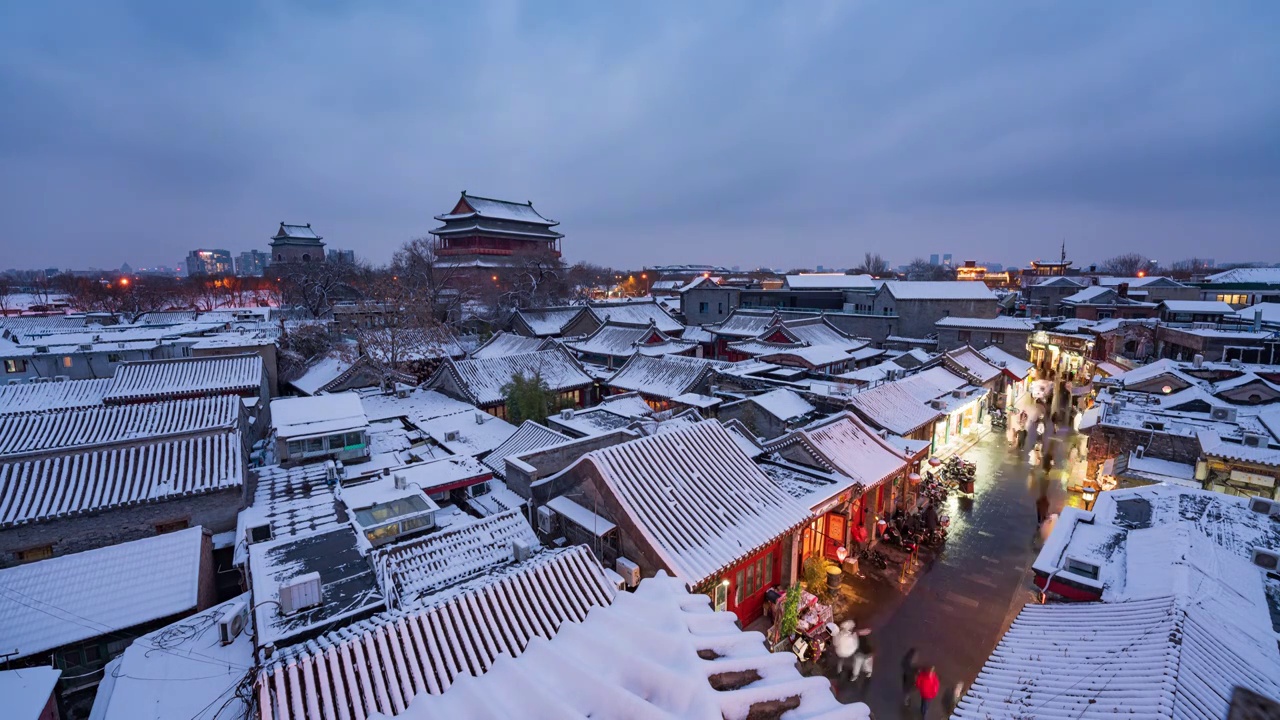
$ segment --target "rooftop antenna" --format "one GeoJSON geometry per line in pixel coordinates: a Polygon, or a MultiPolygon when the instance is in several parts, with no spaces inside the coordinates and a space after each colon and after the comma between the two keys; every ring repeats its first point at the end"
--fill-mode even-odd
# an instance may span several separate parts
{"type": "Polygon", "coordinates": [[[1066,260],[1065,261],[1066,256],[1065,249],[1065,237],[1062,242],[1061,251],[1060,262],[1065,264],[1066,260]]]}

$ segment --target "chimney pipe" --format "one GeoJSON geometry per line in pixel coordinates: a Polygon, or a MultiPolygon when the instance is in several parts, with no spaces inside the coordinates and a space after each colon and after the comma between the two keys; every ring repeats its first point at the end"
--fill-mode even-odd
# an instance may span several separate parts
{"type": "Polygon", "coordinates": [[[1117,293],[1119,297],[1124,298],[1128,298],[1129,287],[1129,283],[1120,283],[1117,287],[1117,293]]]}
{"type": "Polygon", "coordinates": [[[1262,324],[1262,308],[1256,308],[1254,314],[1253,323],[1252,332],[1260,332],[1262,324]]]}

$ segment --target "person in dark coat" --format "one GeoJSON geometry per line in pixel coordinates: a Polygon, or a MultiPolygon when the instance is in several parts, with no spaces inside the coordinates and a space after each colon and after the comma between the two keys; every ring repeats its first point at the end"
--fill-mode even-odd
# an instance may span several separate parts
{"type": "Polygon", "coordinates": [[[1036,502],[1037,517],[1038,525],[1042,525],[1047,517],[1048,516],[1049,502],[1047,495],[1042,493],[1038,498],[1036,502]]]}
{"type": "Polygon", "coordinates": [[[901,662],[903,687],[902,694],[904,708],[909,705],[915,686],[915,680],[918,673],[917,659],[918,655],[916,648],[913,647],[908,649],[901,662]]]}

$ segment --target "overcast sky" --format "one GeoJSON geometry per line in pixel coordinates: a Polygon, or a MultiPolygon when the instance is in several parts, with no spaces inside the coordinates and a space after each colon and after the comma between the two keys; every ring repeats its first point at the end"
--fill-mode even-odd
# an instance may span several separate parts
{"type": "Polygon", "coordinates": [[[1057,254],[1061,240],[1079,263],[1133,250],[1167,261],[1191,256],[1280,262],[1280,2],[854,2],[493,3],[87,2],[46,1],[0,4],[0,268],[176,264],[190,248],[264,249],[279,220],[311,224],[330,244],[382,263],[403,240],[426,234],[462,191],[525,202],[562,223],[566,258],[623,266],[685,262],[748,266],[851,266],[869,249],[899,263],[935,252],[1014,265],[1057,254]]]}

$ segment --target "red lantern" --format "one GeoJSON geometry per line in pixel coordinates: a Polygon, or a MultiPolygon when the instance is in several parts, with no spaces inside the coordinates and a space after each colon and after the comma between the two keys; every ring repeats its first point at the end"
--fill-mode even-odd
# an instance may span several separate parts
{"type": "Polygon", "coordinates": [[[908,477],[908,481],[913,484],[917,484],[917,483],[921,482],[921,476],[917,473],[911,473],[908,477]]]}
{"type": "Polygon", "coordinates": [[[839,562],[843,563],[846,558],[848,554],[847,548],[843,546],[838,546],[836,549],[836,556],[839,562]]]}

